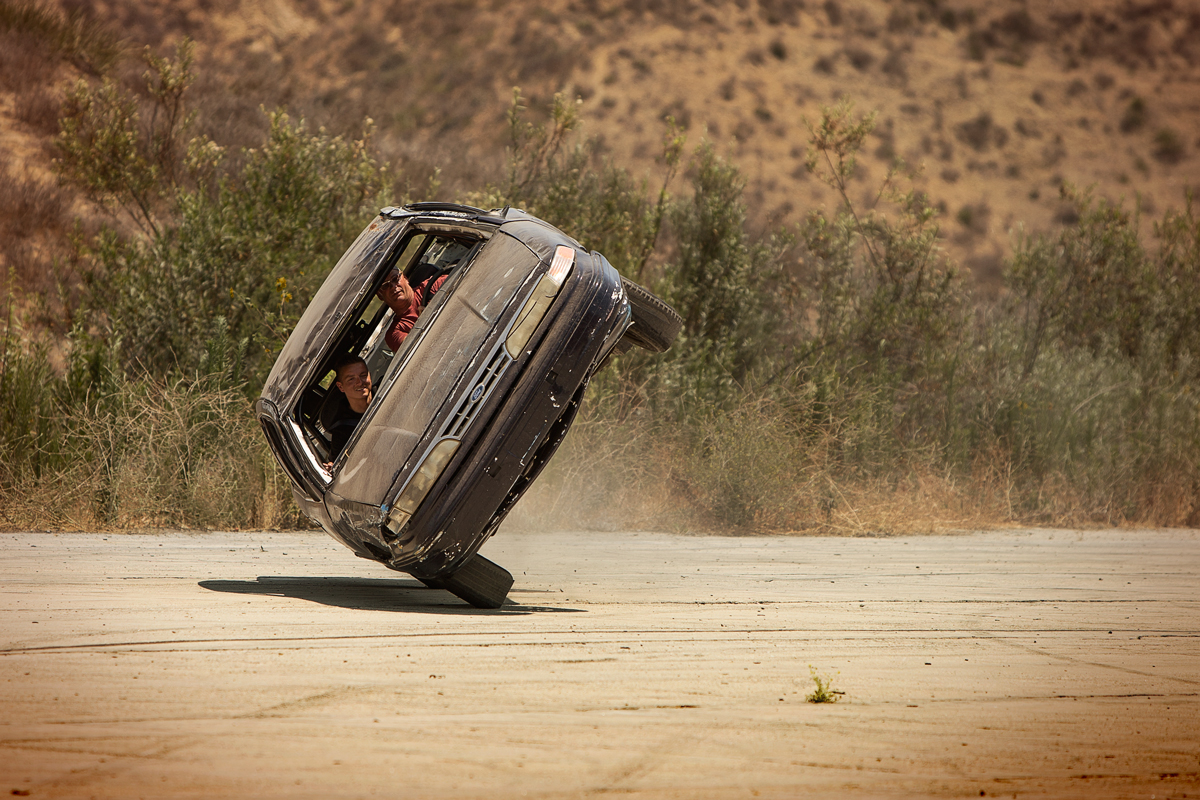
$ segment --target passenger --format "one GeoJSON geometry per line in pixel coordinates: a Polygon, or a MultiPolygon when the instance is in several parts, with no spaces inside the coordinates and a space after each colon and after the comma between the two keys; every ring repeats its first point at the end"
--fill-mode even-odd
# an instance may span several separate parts
{"type": "Polygon", "coordinates": [[[372,399],[372,381],[370,373],[362,357],[346,355],[335,361],[335,387],[345,395],[345,403],[341,404],[338,415],[327,428],[331,436],[330,459],[323,466],[328,470],[346,445],[355,428],[361,420],[372,399]]]}
{"type": "Polygon", "coordinates": [[[430,298],[439,290],[448,276],[444,274],[434,274],[412,287],[399,269],[392,269],[376,294],[394,313],[394,318],[385,336],[386,343],[394,352],[398,349],[414,326],[418,316],[428,303],[430,298]]]}

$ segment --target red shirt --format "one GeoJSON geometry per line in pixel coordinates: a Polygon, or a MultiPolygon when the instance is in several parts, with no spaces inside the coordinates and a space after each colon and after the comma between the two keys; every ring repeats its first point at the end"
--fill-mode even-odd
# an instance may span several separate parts
{"type": "Polygon", "coordinates": [[[413,287],[413,302],[406,313],[394,318],[385,336],[385,342],[394,352],[398,349],[414,326],[419,314],[423,311],[429,297],[440,289],[448,275],[442,275],[436,278],[430,278],[413,287]]]}

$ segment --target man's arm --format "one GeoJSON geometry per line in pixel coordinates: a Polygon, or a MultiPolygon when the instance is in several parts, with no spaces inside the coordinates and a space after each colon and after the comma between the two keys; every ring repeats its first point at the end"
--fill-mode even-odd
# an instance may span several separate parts
{"type": "Polygon", "coordinates": [[[443,274],[435,278],[427,279],[416,286],[413,291],[414,293],[415,302],[422,311],[429,301],[429,300],[441,287],[449,276],[448,274],[443,274]]]}

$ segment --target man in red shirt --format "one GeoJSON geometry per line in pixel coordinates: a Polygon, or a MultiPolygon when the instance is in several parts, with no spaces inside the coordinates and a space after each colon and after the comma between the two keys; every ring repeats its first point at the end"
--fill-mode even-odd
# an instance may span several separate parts
{"type": "Polygon", "coordinates": [[[427,304],[430,297],[439,290],[448,276],[444,274],[431,276],[413,287],[409,283],[406,277],[397,269],[392,269],[376,294],[394,313],[394,318],[385,336],[386,343],[393,351],[397,350],[414,326],[418,316],[427,304]]]}

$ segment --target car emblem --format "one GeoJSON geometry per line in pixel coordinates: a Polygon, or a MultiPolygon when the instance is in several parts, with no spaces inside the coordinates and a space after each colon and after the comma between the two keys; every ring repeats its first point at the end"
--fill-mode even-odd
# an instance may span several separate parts
{"type": "Polygon", "coordinates": [[[481,383],[475,387],[470,396],[470,401],[473,403],[478,401],[484,392],[484,385],[481,383]]]}

